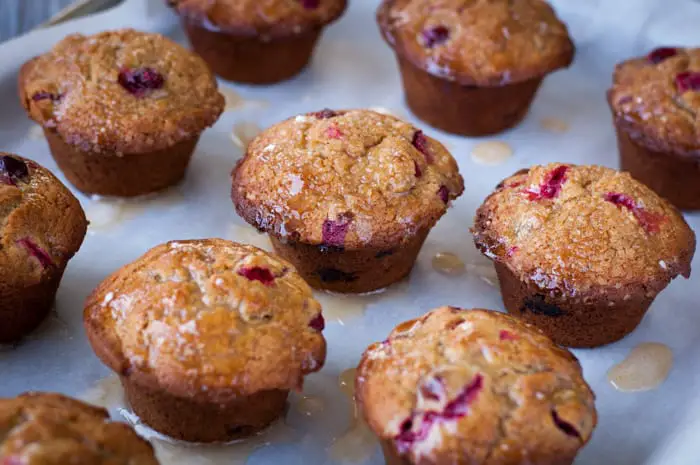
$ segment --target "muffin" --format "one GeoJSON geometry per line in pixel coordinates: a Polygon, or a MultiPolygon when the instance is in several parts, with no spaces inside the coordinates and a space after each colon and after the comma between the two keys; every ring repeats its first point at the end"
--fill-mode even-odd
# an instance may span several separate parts
{"type": "Polygon", "coordinates": [[[161,35],[126,29],[87,36],[77,34],[68,36],[47,53],[25,63],[19,74],[19,97],[30,117],[43,127],[52,155],[68,180],[77,188],[87,194],[130,197],[157,191],[177,183],[182,179],[201,133],[216,121],[224,109],[224,99],[217,89],[217,83],[202,59],[161,35]]]}
{"type": "Polygon", "coordinates": [[[305,375],[320,370],[325,360],[326,346],[321,331],[325,328],[320,305],[313,297],[311,290],[289,263],[254,247],[218,239],[168,242],[152,249],[142,257],[111,275],[87,298],[84,320],[89,340],[98,357],[120,376],[129,403],[137,415],[152,428],[173,438],[195,442],[224,442],[248,436],[262,430],[283,414],[290,389],[300,390],[305,375]]]}
{"type": "Polygon", "coordinates": [[[310,62],[314,49],[323,29],[342,15],[346,8],[346,0],[232,0],[165,0],[178,12],[194,50],[204,58],[215,73],[226,80],[252,84],[271,84],[289,79],[300,73],[310,62]]]}
{"type": "Polygon", "coordinates": [[[232,198],[239,215],[258,230],[269,234],[276,252],[292,263],[312,287],[346,293],[361,293],[384,288],[408,275],[429,231],[446,211],[450,200],[457,198],[463,191],[463,182],[454,159],[442,145],[411,125],[394,117],[366,110],[335,111],[325,110],[289,119],[264,131],[249,144],[246,154],[233,171],[232,198]]]}
{"type": "Polygon", "coordinates": [[[388,465],[571,465],[580,448],[588,442],[597,423],[594,395],[584,380],[579,362],[569,351],[560,348],[536,329],[504,314],[480,309],[468,310],[452,307],[440,307],[419,318],[399,324],[385,341],[369,347],[362,358],[356,374],[356,396],[359,408],[370,427],[380,438],[388,465]]]}
{"type": "Polygon", "coordinates": [[[700,129],[700,119],[696,116],[700,111],[700,48],[690,49],[665,47],[654,50],[647,56],[626,61],[617,66],[614,75],[612,88],[608,91],[608,99],[617,133],[621,168],[671,202],[681,210],[700,210],[700,129]]]}
{"type": "Polygon", "coordinates": [[[87,220],[79,202],[65,186],[46,169],[32,161],[13,154],[0,152],[0,343],[8,343],[16,341],[37,327],[50,312],[63,274],[68,262],[80,247],[86,234],[87,220]]]}
{"type": "Polygon", "coordinates": [[[502,182],[477,211],[473,233],[477,247],[495,263],[505,307],[509,312],[538,327],[558,344],[575,347],[594,347],[617,341],[635,329],[657,295],[679,274],[689,278],[695,247],[695,235],[675,208],[628,174],[598,166],[579,166],[563,164],[550,164],[521,171],[502,182]]]}
{"type": "Polygon", "coordinates": [[[27,393],[15,398],[0,399],[0,431],[4,432],[0,440],[0,462],[4,465],[106,465],[122,464],[139,465],[158,465],[152,446],[140,437],[126,424],[109,421],[109,416],[106,410],[86,404],[59,394],[49,393],[27,393]]]}
{"type": "Polygon", "coordinates": [[[416,116],[432,126],[451,133],[470,136],[481,136],[501,132],[516,125],[524,118],[537,91],[546,75],[561,68],[568,67],[573,60],[574,48],[566,27],[557,17],[551,7],[544,0],[496,0],[476,2],[447,2],[439,0],[384,0],[378,10],[377,17],[382,35],[395,52],[402,77],[407,104],[416,116]]]}

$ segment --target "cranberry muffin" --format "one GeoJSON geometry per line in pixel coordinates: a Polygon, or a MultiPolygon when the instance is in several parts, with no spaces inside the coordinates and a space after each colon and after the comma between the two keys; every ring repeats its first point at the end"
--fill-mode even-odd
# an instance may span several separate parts
{"type": "Polygon", "coordinates": [[[636,58],[623,62],[616,67],[612,87],[608,92],[608,99],[617,133],[621,167],[679,208],[685,210],[700,210],[700,125],[700,48],[689,49],[664,47],[651,51],[647,57],[636,58]]]}
{"type": "Polygon", "coordinates": [[[203,57],[215,73],[226,80],[252,84],[271,84],[289,79],[300,73],[310,62],[314,49],[323,29],[342,15],[346,8],[347,0],[233,0],[166,0],[178,13],[195,51],[203,57]]]}
{"type": "Polygon", "coordinates": [[[19,77],[19,97],[30,117],[43,127],[53,156],[68,180],[83,193],[127,197],[150,193],[171,186],[182,179],[201,133],[216,121],[224,108],[224,98],[218,91],[215,79],[202,59],[161,35],[125,29],[88,36],[77,34],[68,36],[47,53],[31,60],[22,67],[19,77]]]}
{"type": "Polygon", "coordinates": [[[636,328],[656,296],[679,274],[689,278],[695,247],[695,235],[676,208],[627,174],[603,167],[550,164],[521,171],[502,182],[477,211],[473,233],[477,247],[495,263],[505,307],[511,313],[539,327],[558,344],[575,347],[595,347],[619,340],[636,328]]]}
{"type": "Polygon", "coordinates": [[[65,186],[49,171],[32,161],[13,154],[0,152],[0,343],[7,343],[16,341],[37,327],[50,312],[63,274],[68,262],[81,246],[87,230],[87,220],[79,202],[65,186]]]}
{"type": "Polygon", "coordinates": [[[156,247],[134,262],[117,271],[100,285],[87,300],[84,316],[88,337],[98,357],[120,376],[129,402],[136,414],[153,429],[177,439],[195,442],[222,442],[249,436],[263,429],[283,414],[290,389],[301,389],[305,374],[320,370],[325,361],[326,347],[321,331],[325,328],[320,305],[313,297],[311,289],[287,262],[254,247],[217,239],[172,242],[156,247]]]}
{"type": "Polygon", "coordinates": [[[384,342],[372,344],[364,354],[357,371],[356,396],[359,408],[370,427],[380,438],[388,465],[571,465],[580,448],[588,442],[597,422],[594,395],[584,380],[578,360],[568,351],[558,347],[538,330],[502,313],[480,309],[468,310],[452,307],[440,307],[419,318],[399,324],[384,342]]]}
{"type": "Polygon", "coordinates": [[[126,424],[110,421],[107,410],[86,404],[59,394],[49,393],[27,393],[15,398],[0,399],[0,429],[3,433],[0,437],[0,462],[4,465],[109,465],[119,464],[140,465],[158,465],[152,446],[140,437],[126,424]]]}
{"type": "Polygon", "coordinates": [[[429,231],[446,211],[450,200],[457,198],[463,191],[463,182],[454,159],[442,145],[411,125],[394,117],[367,110],[334,111],[325,110],[288,119],[264,131],[249,144],[246,154],[233,171],[232,198],[238,213],[249,223],[262,232],[267,232],[277,253],[294,264],[300,273],[312,287],[347,293],[361,293],[383,288],[407,276],[429,231]]]}
{"type": "Polygon", "coordinates": [[[515,126],[524,118],[545,75],[571,64],[574,54],[574,47],[566,27],[557,17],[549,4],[542,0],[505,0],[446,2],[439,0],[383,0],[376,15],[382,35],[395,52],[402,77],[407,104],[418,118],[435,127],[451,133],[470,136],[494,134],[515,126]]]}

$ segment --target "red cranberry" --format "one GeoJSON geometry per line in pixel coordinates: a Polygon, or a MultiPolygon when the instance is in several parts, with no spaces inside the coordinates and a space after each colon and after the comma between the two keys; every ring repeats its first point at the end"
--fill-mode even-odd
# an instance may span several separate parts
{"type": "Polygon", "coordinates": [[[422,175],[422,171],[417,161],[414,160],[414,171],[415,177],[420,178],[422,175]]]}
{"type": "Polygon", "coordinates": [[[23,247],[34,257],[39,261],[43,268],[47,268],[53,266],[53,261],[49,254],[43,249],[39,246],[30,238],[26,237],[21,239],[16,242],[23,247]]]}
{"type": "Polygon", "coordinates": [[[504,341],[513,341],[518,339],[518,336],[511,332],[506,330],[501,330],[499,333],[499,340],[504,341]]]}
{"type": "Polygon", "coordinates": [[[662,47],[655,49],[648,54],[647,59],[650,63],[657,64],[665,60],[678,54],[678,50],[676,48],[668,47],[662,47]]]}
{"type": "Polygon", "coordinates": [[[315,9],[319,7],[320,5],[320,0],[299,0],[302,6],[306,9],[315,9]]]}
{"type": "Polygon", "coordinates": [[[258,281],[267,286],[272,286],[276,277],[273,274],[269,269],[257,266],[247,267],[241,268],[238,272],[239,276],[243,276],[249,280],[254,281],[258,281]]]}
{"type": "Polygon", "coordinates": [[[570,170],[568,166],[563,165],[556,168],[547,174],[542,184],[533,190],[529,189],[525,191],[528,196],[529,200],[552,199],[556,198],[561,191],[563,185],[567,179],[567,172],[570,170]]]}
{"type": "Polygon", "coordinates": [[[665,219],[662,215],[650,212],[646,210],[626,194],[610,192],[604,195],[604,199],[607,201],[631,211],[643,229],[648,233],[654,233],[659,232],[660,228],[659,224],[665,219]]]}
{"type": "Polygon", "coordinates": [[[27,177],[29,173],[26,163],[19,159],[5,155],[0,157],[0,182],[10,185],[16,185],[16,181],[27,177]]]}
{"type": "Polygon", "coordinates": [[[138,97],[142,97],[150,91],[159,89],[163,87],[165,80],[161,74],[152,68],[144,67],[146,68],[138,68],[134,69],[124,68],[120,71],[118,78],[118,83],[130,93],[138,97]]]}
{"type": "Polygon", "coordinates": [[[610,192],[604,195],[605,200],[614,204],[618,206],[622,206],[630,210],[636,210],[637,206],[636,202],[630,197],[626,195],[621,193],[616,193],[610,192]]]}
{"type": "Polygon", "coordinates": [[[676,76],[676,85],[678,89],[681,93],[689,91],[700,91],[700,72],[691,72],[687,71],[681,73],[676,76]]]}
{"type": "Polygon", "coordinates": [[[440,376],[430,376],[421,384],[419,389],[422,396],[426,399],[437,401],[445,396],[445,388],[442,380],[440,376]]]}
{"type": "Polygon", "coordinates": [[[458,396],[447,404],[442,412],[431,411],[423,412],[414,412],[413,416],[405,421],[402,425],[400,433],[394,438],[395,444],[399,453],[404,455],[416,442],[420,442],[426,439],[432,427],[436,423],[456,420],[465,416],[468,414],[470,404],[473,403],[483,387],[483,376],[478,374],[469,385],[466,386],[458,396]]]}
{"type": "Polygon", "coordinates": [[[7,457],[3,459],[2,464],[3,465],[25,465],[25,462],[21,457],[13,455],[7,457]]]}
{"type": "Polygon", "coordinates": [[[446,186],[442,185],[439,189],[437,193],[441,200],[446,204],[448,203],[449,199],[449,190],[446,186]]]}
{"type": "Polygon", "coordinates": [[[334,139],[341,139],[343,135],[342,131],[336,126],[332,125],[327,128],[327,129],[326,133],[327,137],[334,139]]]}
{"type": "Polygon", "coordinates": [[[414,134],[412,140],[412,145],[424,155],[427,163],[430,164],[433,162],[433,157],[429,150],[427,138],[421,130],[417,130],[414,134]]]}
{"type": "Polygon", "coordinates": [[[324,109],[322,110],[317,112],[311,113],[311,116],[315,117],[318,119],[329,119],[339,115],[334,111],[330,109],[324,109]]]}
{"type": "Polygon", "coordinates": [[[353,217],[352,213],[347,212],[338,216],[338,220],[331,220],[329,219],[325,220],[322,226],[322,238],[324,245],[329,246],[342,247],[344,243],[349,227],[353,217]]]}
{"type": "Polygon", "coordinates": [[[397,449],[400,454],[404,454],[412,447],[414,443],[421,442],[427,438],[429,432],[436,420],[437,414],[433,412],[429,412],[420,415],[420,422],[416,431],[413,419],[408,419],[402,424],[400,433],[394,439],[397,449]]]}
{"type": "Polygon", "coordinates": [[[309,326],[313,329],[320,332],[324,330],[325,328],[325,320],[323,316],[320,313],[310,321],[309,326]]]}
{"type": "Polygon", "coordinates": [[[554,408],[551,412],[552,419],[556,426],[564,433],[568,436],[579,438],[581,437],[579,431],[570,423],[562,419],[554,408]]]}
{"type": "Polygon", "coordinates": [[[63,97],[59,94],[56,94],[45,91],[41,91],[36,93],[32,96],[32,100],[35,101],[50,100],[54,102],[58,101],[63,97]]]}
{"type": "Polygon", "coordinates": [[[468,412],[468,408],[478,395],[483,387],[483,375],[478,374],[469,385],[467,385],[459,395],[446,406],[442,414],[445,419],[456,419],[465,416],[468,412]]]}
{"type": "Polygon", "coordinates": [[[422,35],[424,44],[427,48],[431,48],[437,45],[441,45],[449,39],[450,33],[449,29],[443,25],[439,25],[427,29],[423,31],[422,35]]]}

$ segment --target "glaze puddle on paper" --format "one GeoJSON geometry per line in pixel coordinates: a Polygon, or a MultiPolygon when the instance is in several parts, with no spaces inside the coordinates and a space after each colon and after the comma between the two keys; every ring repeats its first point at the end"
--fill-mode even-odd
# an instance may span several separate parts
{"type": "Polygon", "coordinates": [[[466,273],[466,268],[465,264],[458,255],[450,252],[437,252],[432,259],[432,266],[434,270],[442,274],[450,276],[457,276],[466,273]]]}
{"type": "Polygon", "coordinates": [[[324,317],[329,322],[334,322],[344,325],[353,320],[363,316],[368,306],[377,302],[395,298],[407,292],[407,282],[396,283],[389,287],[362,294],[344,294],[315,290],[314,295],[321,305],[324,317]]]}
{"type": "Polygon", "coordinates": [[[378,442],[376,437],[361,417],[355,402],[355,392],[354,388],[355,384],[356,368],[352,368],[342,372],[339,377],[338,384],[340,389],[350,400],[352,409],[351,422],[346,432],[334,441],[328,452],[331,459],[340,463],[362,463],[369,459],[377,448],[378,442]]]}
{"type": "Polygon", "coordinates": [[[563,120],[557,118],[549,117],[545,117],[540,120],[540,124],[541,128],[550,132],[557,133],[565,133],[569,131],[570,127],[569,123],[563,120]]]}
{"type": "Polygon", "coordinates": [[[250,142],[263,130],[257,123],[249,121],[243,121],[235,124],[231,134],[231,139],[235,145],[243,150],[245,150],[250,142]]]}
{"type": "Polygon", "coordinates": [[[498,165],[506,162],[513,154],[513,150],[510,145],[504,142],[496,141],[489,141],[476,144],[471,151],[471,158],[476,163],[484,165],[498,165]]]}
{"type": "Polygon", "coordinates": [[[640,344],[633,349],[624,360],[610,369],[608,373],[608,381],[618,390],[624,392],[635,392],[652,390],[661,385],[667,378],[673,365],[673,354],[670,348],[664,344],[647,342],[640,344]]]}

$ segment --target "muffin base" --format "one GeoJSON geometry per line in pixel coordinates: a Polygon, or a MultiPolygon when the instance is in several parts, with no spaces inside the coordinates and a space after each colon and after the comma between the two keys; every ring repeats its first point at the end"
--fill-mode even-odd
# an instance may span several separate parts
{"type": "Polygon", "coordinates": [[[539,328],[556,343],[563,346],[578,348],[592,348],[612,343],[621,339],[633,331],[640,323],[657,294],[647,290],[641,285],[635,288],[625,287],[609,292],[604,296],[579,296],[572,298],[554,297],[531,282],[524,282],[504,264],[494,263],[505,307],[509,313],[539,328]]]}
{"type": "Polygon", "coordinates": [[[618,127],[617,132],[618,145],[622,170],[627,171],[636,179],[649,187],[681,210],[700,210],[700,158],[691,156],[683,156],[655,151],[640,145],[630,138],[626,131],[618,127]]]}
{"type": "Polygon", "coordinates": [[[38,327],[50,313],[64,270],[55,270],[51,276],[32,286],[19,289],[7,287],[0,282],[0,343],[6,344],[18,341],[38,327]]]}
{"type": "Polygon", "coordinates": [[[544,78],[537,78],[496,87],[483,87],[464,85],[434,76],[419,68],[406,59],[397,57],[402,77],[406,101],[411,110],[419,119],[436,128],[455,134],[469,136],[483,136],[499,133],[520,123],[528,112],[531,104],[544,78]]]}
{"type": "Polygon", "coordinates": [[[153,389],[136,383],[123,375],[121,381],[124,387],[127,399],[131,407],[141,420],[155,430],[175,439],[191,442],[206,443],[225,442],[248,437],[264,429],[284,414],[289,391],[279,390],[263,391],[250,396],[246,396],[223,403],[214,402],[204,403],[168,394],[161,389],[153,389]]]}
{"type": "Polygon", "coordinates": [[[112,153],[85,152],[65,142],[62,137],[50,129],[45,129],[44,132],[54,159],[70,183],[83,193],[108,196],[131,197],[156,192],[176,184],[184,178],[187,167],[198,141],[198,137],[181,142],[169,148],[145,153],[119,155],[112,153]]]}
{"type": "Polygon", "coordinates": [[[429,233],[429,228],[419,232],[407,242],[397,247],[382,249],[373,248],[354,250],[346,250],[335,247],[326,247],[296,242],[285,243],[275,236],[269,235],[275,252],[294,265],[298,273],[314,288],[343,293],[365,293],[385,288],[410,274],[424,241],[429,233]]]}
{"type": "Polygon", "coordinates": [[[287,80],[302,72],[310,62],[315,46],[321,34],[321,29],[317,28],[297,34],[263,40],[258,37],[238,35],[231,33],[213,31],[192,20],[183,19],[183,24],[193,48],[207,63],[214,73],[226,80],[251,84],[271,84],[287,80]]]}

